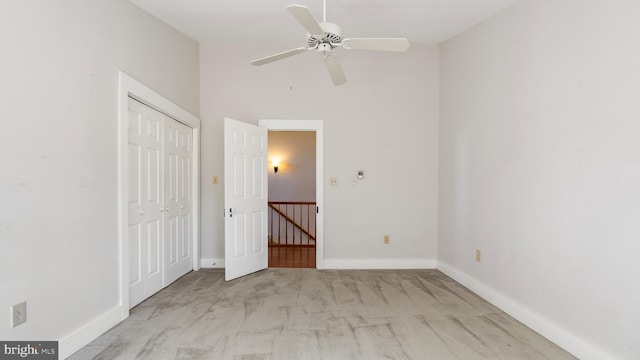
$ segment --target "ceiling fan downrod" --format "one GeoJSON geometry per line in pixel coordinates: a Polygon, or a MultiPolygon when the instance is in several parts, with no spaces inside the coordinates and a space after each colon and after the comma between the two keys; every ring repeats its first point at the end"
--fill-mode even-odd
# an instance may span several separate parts
{"type": "Polygon", "coordinates": [[[326,16],[326,0],[323,0],[323,22],[327,23],[326,16]]]}

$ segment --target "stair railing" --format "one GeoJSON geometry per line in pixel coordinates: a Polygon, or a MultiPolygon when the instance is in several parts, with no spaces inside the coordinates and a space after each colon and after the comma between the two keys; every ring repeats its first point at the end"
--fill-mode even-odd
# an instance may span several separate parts
{"type": "Polygon", "coordinates": [[[315,246],[316,232],[316,202],[269,202],[269,244],[272,246],[315,246]]]}

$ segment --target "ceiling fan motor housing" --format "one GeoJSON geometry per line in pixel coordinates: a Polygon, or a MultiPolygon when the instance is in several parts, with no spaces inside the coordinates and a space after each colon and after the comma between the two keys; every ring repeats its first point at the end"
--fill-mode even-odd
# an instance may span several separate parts
{"type": "Polygon", "coordinates": [[[323,22],[319,24],[324,33],[323,35],[316,35],[308,34],[308,46],[311,48],[317,48],[321,44],[328,44],[332,48],[339,46],[342,40],[342,32],[340,27],[336,24],[323,22]]]}

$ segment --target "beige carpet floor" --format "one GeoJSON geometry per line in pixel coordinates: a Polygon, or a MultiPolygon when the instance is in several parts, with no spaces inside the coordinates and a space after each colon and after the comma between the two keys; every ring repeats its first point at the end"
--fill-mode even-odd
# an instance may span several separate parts
{"type": "Polygon", "coordinates": [[[73,355],[71,359],[383,359],[574,359],[569,354],[437,270],[320,271],[315,269],[268,269],[231,282],[224,282],[224,270],[204,269],[188,274],[133,309],[130,317],[73,355]]]}

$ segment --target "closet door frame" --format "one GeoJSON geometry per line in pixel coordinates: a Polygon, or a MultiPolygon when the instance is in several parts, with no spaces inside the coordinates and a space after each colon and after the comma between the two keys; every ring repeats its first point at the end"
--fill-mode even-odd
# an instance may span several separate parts
{"type": "Polygon", "coordinates": [[[120,291],[119,296],[119,304],[121,316],[121,321],[129,316],[129,252],[127,240],[128,236],[128,201],[129,197],[128,188],[129,169],[128,158],[128,98],[130,97],[175,119],[193,129],[192,197],[192,239],[193,269],[197,271],[200,267],[200,213],[200,195],[199,191],[200,185],[200,120],[188,112],[135,79],[119,70],[118,114],[118,218],[119,264],[120,291]]]}

